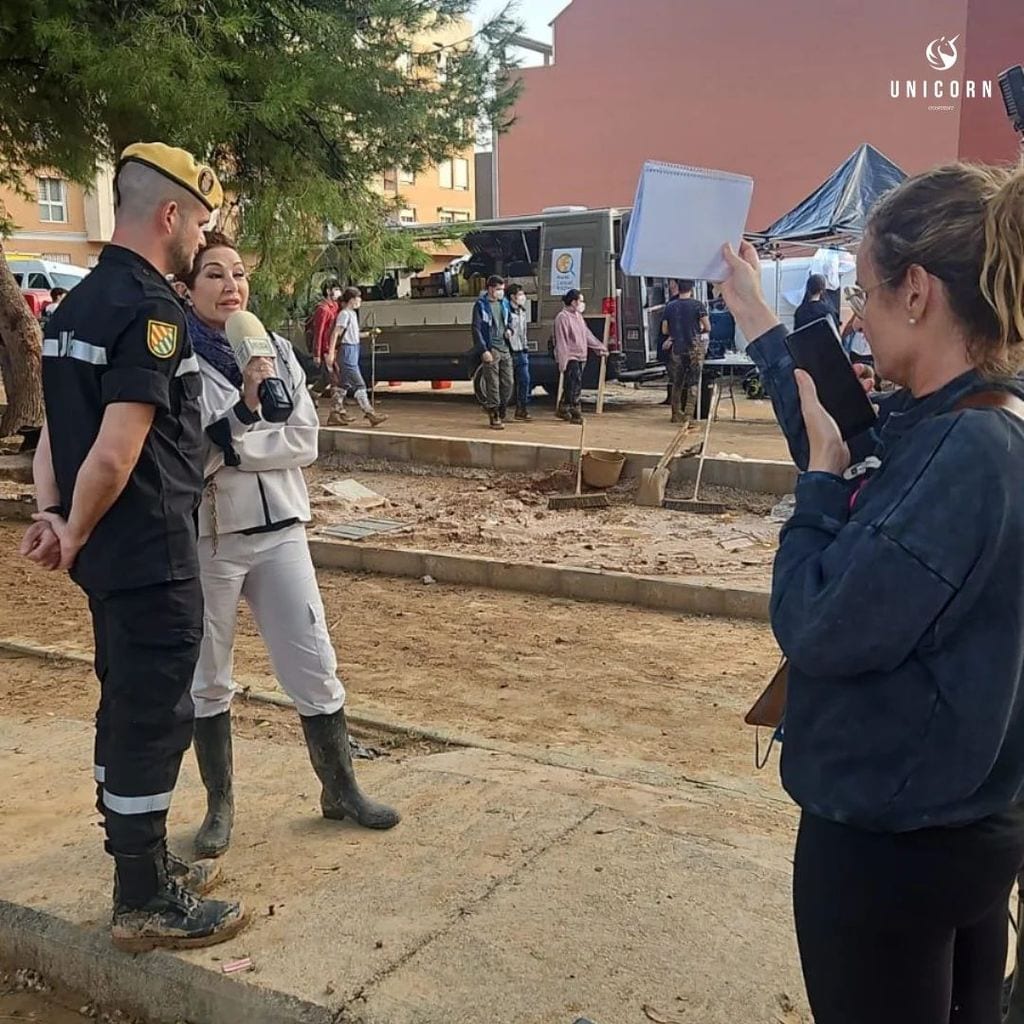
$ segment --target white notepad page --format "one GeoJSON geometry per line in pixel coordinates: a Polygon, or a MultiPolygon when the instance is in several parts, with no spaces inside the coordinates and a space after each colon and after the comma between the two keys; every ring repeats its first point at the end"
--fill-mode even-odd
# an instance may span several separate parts
{"type": "Polygon", "coordinates": [[[753,192],[753,178],[744,175],[649,161],[642,170],[621,259],[622,270],[630,275],[718,281],[728,276],[728,268],[721,254],[722,245],[728,241],[738,250],[746,223],[753,192]]]}

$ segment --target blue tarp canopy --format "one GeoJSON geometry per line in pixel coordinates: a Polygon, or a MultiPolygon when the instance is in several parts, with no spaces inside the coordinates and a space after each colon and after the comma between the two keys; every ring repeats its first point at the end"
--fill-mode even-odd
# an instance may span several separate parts
{"type": "Polygon", "coordinates": [[[838,245],[859,240],[863,233],[869,212],[879,197],[905,179],[906,175],[898,166],[870,144],[864,143],[809,196],[765,229],[750,236],[755,242],[765,245],[780,243],[815,245],[838,245]]]}

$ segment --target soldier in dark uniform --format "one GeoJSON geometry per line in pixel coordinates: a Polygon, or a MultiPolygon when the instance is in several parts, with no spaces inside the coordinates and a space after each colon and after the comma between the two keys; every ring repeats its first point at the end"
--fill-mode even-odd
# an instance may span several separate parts
{"type": "Polygon", "coordinates": [[[116,227],[94,270],[62,303],[47,326],[42,349],[46,421],[33,467],[40,511],[24,540],[23,553],[45,567],[65,569],[87,594],[94,625],[96,669],[101,685],[95,748],[95,774],[109,852],[116,865],[112,931],[114,943],[125,950],[210,945],[235,935],[247,922],[240,904],[200,899],[215,869],[176,860],[166,850],[166,819],[183,754],[192,740],[193,710],[190,688],[204,626],[195,521],[202,485],[199,366],[189,341],[183,309],[165,276],[188,271],[202,243],[202,231],[224,196],[215,174],[184,151],[159,144],[135,144],[123,152],[115,179],[116,227]]]}

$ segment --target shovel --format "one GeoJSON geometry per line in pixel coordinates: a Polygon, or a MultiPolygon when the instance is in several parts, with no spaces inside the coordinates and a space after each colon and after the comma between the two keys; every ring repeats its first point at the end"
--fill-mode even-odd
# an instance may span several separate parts
{"type": "Polygon", "coordinates": [[[688,425],[684,425],[672,439],[654,468],[646,468],[641,470],[639,486],[635,498],[635,504],[650,507],[661,507],[665,499],[665,493],[670,474],[669,463],[683,444],[688,430],[688,425]]]}

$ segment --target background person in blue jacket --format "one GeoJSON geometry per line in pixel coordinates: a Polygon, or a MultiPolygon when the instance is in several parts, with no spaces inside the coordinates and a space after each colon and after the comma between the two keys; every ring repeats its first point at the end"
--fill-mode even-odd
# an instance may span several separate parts
{"type": "Polygon", "coordinates": [[[528,300],[523,286],[516,282],[508,286],[505,303],[509,342],[514,366],[516,406],[515,419],[525,421],[533,420],[528,409],[532,389],[528,345],[528,300]]]}
{"type": "Polygon", "coordinates": [[[486,288],[474,305],[472,327],[475,346],[481,361],[486,408],[489,414],[490,426],[494,429],[503,429],[509,403],[513,394],[513,366],[509,340],[508,310],[505,301],[505,282],[500,276],[490,276],[486,288]]]}
{"type": "Polygon", "coordinates": [[[790,663],[781,781],[802,810],[794,864],[794,911],[802,965],[815,1024],[998,1024],[1006,952],[1008,896],[1024,855],[1024,422],[1009,410],[965,406],[982,392],[1023,393],[1016,373],[1024,356],[1024,165],[1014,170],[953,165],[910,178],[876,205],[859,252],[856,304],[880,374],[903,388],[883,403],[875,431],[848,447],[819,401],[812,380],[792,366],[782,328],[762,296],[754,249],[726,250],[732,271],[722,290],[757,363],[802,474],[797,485],[795,511],[782,532],[770,597],[773,630],[790,663]],[[852,460],[874,456],[850,472],[852,460]]]}

